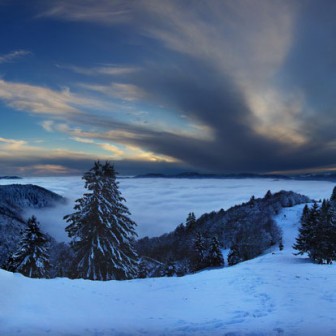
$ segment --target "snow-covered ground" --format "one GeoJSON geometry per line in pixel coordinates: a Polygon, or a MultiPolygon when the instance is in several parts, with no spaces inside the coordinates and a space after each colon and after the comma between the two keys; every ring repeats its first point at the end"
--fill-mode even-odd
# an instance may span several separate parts
{"type": "MultiPolygon", "coordinates": [[[[189,212],[195,212],[197,217],[206,212],[217,211],[222,208],[227,209],[232,206],[249,200],[252,195],[263,197],[268,190],[275,192],[282,190],[290,190],[307,195],[312,198],[329,198],[334,184],[326,181],[306,181],[263,179],[185,179],[143,178],[141,179],[120,179],[120,188],[135,221],[138,225],[137,229],[139,237],[148,236],[156,236],[173,230],[179,224],[184,222],[189,212]]],[[[33,214],[37,217],[44,229],[58,240],[68,240],[64,228],[66,224],[63,220],[63,216],[73,212],[74,201],[82,195],[84,191],[83,182],[80,177],[45,177],[39,178],[35,177],[18,180],[0,180],[0,184],[10,184],[15,183],[26,184],[30,183],[39,185],[62,195],[69,199],[68,205],[50,209],[44,209],[40,211],[34,210],[26,214],[27,217],[33,214]]]]}
{"type": "Polygon", "coordinates": [[[268,335],[303,335],[308,336],[323,335],[336,335],[336,269],[335,265],[313,265],[307,258],[294,256],[291,247],[297,233],[298,223],[303,205],[283,210],[276,219],[283,230],[285,247],[283,251],[276,250],[253,260],[231,267],[205,271],[180,278],[137,279],[130,281],[120,281],[96,282],[85,280],[71,280],[62,278],[50,280],[29,279],[19,275],[0,270],[0,335],[114,335],[268,335]]]}

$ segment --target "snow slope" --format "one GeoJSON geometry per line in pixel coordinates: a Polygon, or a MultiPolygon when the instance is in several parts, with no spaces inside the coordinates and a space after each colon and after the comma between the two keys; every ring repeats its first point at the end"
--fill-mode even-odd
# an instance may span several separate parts
{"type": "Polygon", "coordinates": [[[29,279],[17,274],[0,271],[0,335],[155,335],[336,335],[336,289],[336,265],[316,265],[311,263],[304,257],[293,256],[291,246],[297,233],[298,222],[302,209],[302,205],[291,208],[284,209],[276,219],[283,229],[285,250],[281,251],[276,250],[253,260],[228,268],[209,270],[180,278],[141,279],[126,281],[95,282],[87,280],[54,279],[50,280],[29,279]]]}

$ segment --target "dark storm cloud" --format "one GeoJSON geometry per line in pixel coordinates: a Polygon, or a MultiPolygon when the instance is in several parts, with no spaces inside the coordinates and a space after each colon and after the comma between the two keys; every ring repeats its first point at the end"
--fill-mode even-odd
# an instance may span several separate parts
{"type": "Polygon", "coordinates": [[[322,7],[320,2],[312,1],[306,1],[297,19],[293,43],[286,62],[283,67],[285,85],[292,87],[298,86],[304,93],[310,107],[318,112],[317,116],[321,114],[325,117],[335,119],[336,113],[334,108],[336,101],[335,89],[336,87],[336,78],[333,74],[336,72],[336,44],[335,40],[336,30],[336,3],[332,1],[324,1],[322,7]]]}
{"type": "Polygon", "coordinates": [[[86,123],[104,128],[108,131],[115,130],[119,131],[117,136],[101,134],[101,139],[117,141],[137,145],[152,151],[173,157],[185,163],[187,167],[215,172],[234,171],[263,171],[314,168],[334,163],[333,155],[333,149],[321,147],[321,143],[312,141],[303,145],[291,147],[287,144],[259,134],[254,131],[252,127],[253,119],[252,112],[246,103],[242,94],[229,77],[218,73],[209,65],[186,58],[177,70],[177,64],[147,70],[143,75],[133,78],[133,82],[142,86],[146,91],[150,92],[152,101],[162,104],[198,120],[213,131],[214,139],[204,139],[200,130],[199,139],[180,134],[159,131],[141,126],[119,123],[112,120],[87,116],[86,123]],[[125,135],[119,134],[125,131],[125,135]]]}
{"type": "Polygon", "coordinates": [[[162,100],[173,105],[191,116],[195,117],[203,122],[213,130],[215,138],[213,142],[182,139],[171,139],[157,138],[150,146],[156,150],[178,158],[196,166],[200,166],[212,170],[215,166],[217,171],[234,170],[250,170],[263,171],[278,169],[296,169],[319,165],[326,165],[334,163],[333,149],[320,147],[319,139],[312,139],[311,143],[291,148],[288,145],[258,134],[252,129],[252,114],[242,95],[230,79],[204,68],[203,64],[194,64],[193,68],[188,71],[185,75],[179,78],[168,69],[163,73],[159,73],[151,78],[147,77],[147,89],[162,100]],[[171,101],[167,102],[167,95],[171,101]]]}

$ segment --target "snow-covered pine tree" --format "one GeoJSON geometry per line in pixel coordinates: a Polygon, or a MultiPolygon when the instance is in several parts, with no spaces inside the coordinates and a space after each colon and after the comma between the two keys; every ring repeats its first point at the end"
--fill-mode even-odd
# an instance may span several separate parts
{"type": "Polygon", "coordinates": [[[241,262],[242,260],[241,256],[240,255],[238,246],[235,243],[231,248],[228,255],[228,265],[231,266],[235,265],[241,262]]]}
{"type": "Polygon", "coordinates": [[[322,264],[323,263],[331,264],[332,263],[335,247],[333,243],[331,238],[333,234],[333,228],[331,218],[330,204],[327,200],[323,200],[320,211],[318,223],[314,237],[315,242],[314,247],[315,247],[314,254],[314,260],[318,263],[322,264]]]}
{"type": "Polygon", "coordinates": [[[254,207],[255,203],[255,197],[256,196],[252,195],[249,201],[249,204],[251,208],[254,207]]]}
{"type": "Polygon", "coordinates": [[[321,243],[321,213],[319,207],[315,201],[311,209],[309,209],[307,205],[304,207],[303,212],[301,219],[301,226],[299,229],[299,235],[296,239],[296,243],[292,247],[298,251],[295,255],[307,253],[310,258],[315,261],[320,262],[320,253],[319,251],[321,243]]]}
{"type": "Polygon", "coordinates": [[[332,194],[330,198],[330,202],[332,203],[336,203],[336,185],[333,189],[332,194]]]}
{"type": "Polygon", "coordinates": [[[329,204],[329,222],[330,226],[329,241],[333,251],[332,254],[332,260],[336,261],[336,187],[334,187],[332,193],[329,204]]]}
{"type": "Polygon", "coordinates": [[[53,251],[51,251],[51,258],[53,267],[51,271],[51,277],[68,277],[70,267],[71,267],[72,262],[74,255],[73,256],[73,251],[69,245],[63,242],[62,243],[58,243],[53,249],[53,251]]]}
{"type": "Polygon", "coordinates": [[[114,167],[108,162],[101,164],[98,160],[94,165],[83,177],[85,181],[85,187],[89,192],[84,194],[82,198],[78,199],[74,208],[76,211],[72,214],[63,217],[69,224],[66,228],[67,233],[72,240],[71,244],[74,251],[74,261],[71,268],[71,276],[75,278],[81,278],[95,280],[110,280],[114,279],[118,280],[134,278],[137,274],[138,262],[138,258],[133,246],[133,240],[136,235],[135,228],[136,224],[129,217],[130,213],[127,207],[123,203],[125,200],[120,193],[114,167]]]}
{"type": "Polygon", "coordinates": [[[221,251],[220,248],[218,240],[216,237],[213,237],[210,247],[207,259],[209,266],[217,267],[224,266],[224,259],[221,251]]]}
{"type": "Polygon", "coordinates": [[[186,221],[186,225],[185,226],[188,231],[189,229],[189,231],[194,229],[196,222],[196,217],[194,213],[195,212],[190,212],[187,217],[186,221]]]}
{"type": "Polygon", "coordinates": [[[299,233],[298,237],[296,238],[296,242],[293,246],[294,249],[298,251],[295,255],[302,255],[307,252],[308,252],[309,248],[309,243],[311,232],[311,228],[309,225],[310,210],[307,204],[306,204],[303,209],[302,216],[301,214],[299,233]]]}
{"type": "Polygon", "coordinates": [[[193,259],[192,261],[194,270],[196,271],[204,268],[207,267],[206,261],[207,253],[206,242],[203,236],[200,232],[197,232],[194,242],[194,254],[193,259]]]}
{"type": "Polygon", "coordinates": [[[143,260],[141,260],[138,267],[138,276],[136,277],[143,279],[143,278],[147,278],[148,276],[148,270],[146,262],[143,260]]]}
{"type": "Polygon", "coordinates": [[[17,250],[9,259],[4,268],[12,272],[18,272],[26,276],[33,278],[48,278],[48,272],[50,267],[48,250],[48,238],[40,231],[39,224],[35,216],[33,216],[27,220],[27,227],[24,231],[17,250]]]}
{"type": "Polygon", "coordinates": [[[319,233],[320,231],[321,226],[320,219],[320,210],[318,204],[315,202],[310,210],[308,220],[308,237],[307,241],[308,251],[308,255],[312,260],[317,261],[318,256],[318,252],[320,241],[319,233]]]}

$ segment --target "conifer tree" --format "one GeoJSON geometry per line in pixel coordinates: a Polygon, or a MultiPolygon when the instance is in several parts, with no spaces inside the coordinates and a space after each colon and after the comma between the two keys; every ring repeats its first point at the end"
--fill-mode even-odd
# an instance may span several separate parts
{"type": "Polygon", "coordinates": [[[18,272],[26,276],[33,278],[47,278],[50,266],[49,262],[48,245],[48,238],[40,231],[39,224],[35,216],[33,216],[27,220],[27,227],[24,231],[18,246],[18,250],[10,257],[5,267],[8,271],[14,272],[18,272]]]}
{"type": "Polygon", "coordinates": [[[318,252],[320,241],[319,242],[320,218],[320,210],[316,202],[315,201],[312,207],[309,212],[308,221],[308,234],[306,244],[307,242],[307,251],[310,258],[315,261],[316,260],[318,256],[318,252]]]}
{"type": "Polygon", "coordinates": [[[132,278],[136,276],[138,263],[136,253],[133,247],[133,239],[136,235],[135,228],[136,224],[129,218],[130,212],[123,203],[125,200],[120,193],[115,171],[114,166],[107,162],[103,165],[98,160],[94,165],[83,177],[85,181],[85,187],[88,191],[83,197],[77,200],[74,208],[76,211],[72,214],[63,217],[69,224],[66,228],[67,233],[72,240],[72,245],[74,252],[74,261],[71,268],[71,277],[80,278],[95,280],[108,280],[115,279],[119,280],[132,278]]]}
{"type": "Polygon", "coordinates": [[[331,229],[330,238],[331,244],[333,248],[332,256],[332,260],[336,261],[336,207],[331,206],[329,212],[330,210],[330,223],[331,229]]]}
{"type": "Polygon", "coordinates": [[[206,242],[203,236],[200,232],[197,232],[196,237],[194,241],[194,249],[195,251],[194,256],[194,260],[193,262],[195,270],[199,270],[206,267],[206,256],[207,258],[206,249],[206,242]]]}
{"type": "Polygon", "coordinates": [[[314,260],[318,263],[324,263],[331,264],[333,259],[335,247],[331,238],[333,234],[333,227],[332,225],[330,203],[325,200],[323,200],[320,211],[320,214],[318,224],[316,228],[315,239],[315,249],[314,260]]]}
{"type": "Polygon", "coordinates": [[[242,258],[241,258],[238,246],[235,243],[231,248],[229,253],[228,256],[228,265],[231,266],[235,265],[241,262],[242,260],[242,258]]]}
{"type": "Polygon", "coordinates": [[[330,198],[330,202],[332,203],[336,203],[336,185],[333,189],[332,194],[330,198]]]}
{"type": "Polygon", "coordinates": [[[329,224],[328,240],[329,242],[329,255],[332,255],[332,260],[336,260],[336,187],[334,187],[333,190],[329,203],[328,213],[329,217],[328,216],[329,224]]]}
{"type": "Polygon", "coordinates": [[[298,251],[296,255],[300,254],[301,255],[308,252],[309,248],[310,248],[311,232],[311,227],[309,224],[310,210],[307,204],[306,204],[303,209],[303,210],[300,221],[299,235],[296,239],[296,243],[292,247],[298,251]]]}
{"type": "Polygon", "coordinates": [[[323,200],[320,210],[316,202],[310,210],[307,205],[304,208],[301,220],[301,226],[299,229],[299,235],[296,240],[296,244],[292,247],[298,251],[295,255],[307,253],[312,260],[318,263],[331,263],[334,258],[335,250],[335,245],[332,241],[333,229],[331,216],[331,207],[329,201],[323,200]]]}
{"type": "Polygon", "coordinates": [[[194,213],[195,212],[190,212],[188,215],[187,219],[186,220],[186,228],[187,230],[191,230],[194,229],[196,222],[196,217],[194,213]]]}
{"type": "Polygon", "coordinates": [[[138,278],[147,278],[148,276],[148,269],[145,261],[143,260],[139,263],[138,272],[138,278]]]}
{"type": "Polygon", "coordinates": [[[249,201],[249,204],[251,208],[254,207],[255,203],[255,197],[256,196],[252,195],[249,201]]]}
{"type": "Polygon", "coordinates": [[[209,266],[213,266],[216,267],[220,266],[224,266],[224,259],[221,251],[220,248],[218,240],[216,237],[213,237],[210,247],[207,259],[208,259],[209,266]]]}

